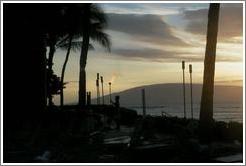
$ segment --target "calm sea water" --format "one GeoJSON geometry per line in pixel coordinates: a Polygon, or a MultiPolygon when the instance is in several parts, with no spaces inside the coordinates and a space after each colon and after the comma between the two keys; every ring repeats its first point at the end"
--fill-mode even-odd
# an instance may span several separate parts
{"type": "MultiPolygon", "coordinates": [[[[214,119],[218,121],[223,121],[227,122],[232,121],[243,122],[243,105],[241,104],[214,104],[214,119]]],[[[146,108],[146,112],[148,115],[157,116],[161,116],[162,114],[162,112],[164,112],[172,116],[183,117],[184,117],[183,105],[166,105],[164,106],[154,106],[148,107],[146,108]]],[[[194,104],[193,107],[193,117],[196,119],[200,118],[199,117],[200,108],[200,104],[194,104]]],[[[140,116],[142,113],[142,107],[140,106],[128,106],[128,108],[136,110],[140,116]]],[[[191,111],[190,106],[187,106],[186,109],[186,117],[189,118],[191,117],[191,111]]]]}

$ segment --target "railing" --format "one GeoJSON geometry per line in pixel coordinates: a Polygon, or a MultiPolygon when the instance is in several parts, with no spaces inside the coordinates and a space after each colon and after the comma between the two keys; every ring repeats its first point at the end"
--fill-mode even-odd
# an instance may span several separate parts
{"type": "Polygon", "coordinates": [[[161,114],[162,117],[170,117],[172,116],[164,111],[162,111],[161,114]]]}

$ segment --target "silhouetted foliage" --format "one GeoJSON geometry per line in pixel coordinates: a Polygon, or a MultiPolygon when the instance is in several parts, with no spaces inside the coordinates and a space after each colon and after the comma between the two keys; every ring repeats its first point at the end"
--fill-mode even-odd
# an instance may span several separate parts
{"type": "MultiPolygon", "coordinates": [[[[60,5],[56,7],[51,9],[52,11],[50,17],[50,19],[54,21],[55,22],[50,22],[49,27],[49,28],[46,35],[47,37],[46,39],[47,47],[49,47],[48,61],[47,62],[48,70],[52,71],[53,61],[54,56],[56,49],[63,46],[66,42],[68,38],[67,36],[69,35],[71,27],[70,28],[67,24],[67,18],[66,13],[67,7],[63,6],[64,5],[60,5]]],[[[53,104],[52,103],[52,98],[51,94],[48,93],[49,105],[53,104]]],[[[53,81],[49,79],[52,78],[48,76],[47,78],[49,82],[53,81]]]]}
{"type": "MultiPolygon", "coordinates": [[[[47,70],[47,74],[49,78],[48,80],[47,78],[47,92],[48,96],[54,97],[52,96],[60,94],[61,90],[61,89],[65,88],[65,83],[63,83],[60,81],[60,77],[59,77],[55,74],[54,73],[54,72],[49,70],[48,68],[47,70]]],[[[51,101],[48,102],[50,102],[50,106],[55,104],[51,101]]]]}
{"type": "MultiPolygon", "coordinates": [[[[61,48],[65,48],[67,51],[64,63],[62,67],[61,78],[61,82],[63,85],[65,74],[66,67],[69,57],[71,49],[72,50],[76,51],[80,49],[81,43],[81,42],[77,40],[81,37],[80,33],[80,29],[82,29],[82,13],[81,15],[82,10],[80,9],[85,5],[81,4],[74,4],[70,5],[64,13],[65,13],[66,18],[64,22],[66,26],[68,29],[66,38],[65,42],[60,42],[58,46],[61,48]]],[[[60,105],[62,109],[64,102],[64,97],[63,88],[61,89],[60,98],[60,105]]]]}
{"type": "MultiPolygon", "coordinates": [[[[4,59],[4,84],[4,100],[4,111],[3,140],[4,162],[45,162],[36,158],[48,153],[52,156],[45,161],[47,162],[102,162],[111,157],[110,162],[141,162],[145,161],[157,162],[161,161],[168,162],[204,161],[209,162],[209,156],[204,154],[204,145],[200,145],[197,139],[199,130],[199,121],[174,117],[148,117],[144,119],[135,111],[120,107],[116,103],[117,109],[111,105],[91,105],[82,112],[78,105],[66,106],[61,110],[57,107],[46,107],[47,95],[52,106],[52,96],[60,94],[65,87],[63,82],[67,62],[72,49],[78,50],[82,44],[81,55],[82,75],[80,85],[85,85],[85,68],[90,39],[97,41],[106,48],[110,49],[110,43],[108,37],[103,31],[106,20],[100,9],[91,4],[4,4],[4,59]],[[57,48],[66,48],[66,56],[62,71],[61,79],[52,71],[53,57],[57,48]],[[105,144],[105,138],[114,138],[119,135],[128,136],[132,142],[113,145],[105,144]],[[122,131],[115,132],[110,126],[119,116],[121,125],[128,125],[121,127],[122,131]],[[159,143],[165,146],[158,147],[159,143]],[[199,157],[206,158],[200,161],[199,157]],[[79,41],[83,36],[83,42],[79,41]],[[130,130],[135,129],[134,133],[130,130]],[[137,118],[140,123],[136,122],[137,118]],[[112,123],[107,124],[110,120],[112,123]]],[[[225,152],[229,154],[242,152],[241,147],[243,140],[243,124],[232,122],[228,123],[222,122],[213,122],[211,132],[214,140],[233,142],[230,147],[216,148],[217,144],[207,148],[214,156],[223,156],[225,152]]]]}
{"type": "MultiPolygon", "coordinates": [[[[46,47],[49,47],[48,59],[47,64],[49,70],[52,70],[54,54],[55,54],[56,49],[61,48],[65,48],[67,49],[71,36],[73,36],[71,40],[73,40],[75,34],[79,32],[78,29],[81,29],[82,25],[81,23],[82,21],[80,13],[78,13],[77,10],[73,10],[79,7],[77,6],[83,6],[83,4],[58,4],[47,10],[50,15],[47,21],[47,29],[45,41],[46,45],[46,47]],[[77,18],[81,19],[79,22],[77,18]]],[[[78,44],[81,42],[73,41],[72,41],[70,47],[75,50],[78,49],[78,44]]],[[[49,101],[52,102],[52,96],[48,95],[49,101]]]]}
{"type": "Polygon", "coordinates": [[[110,50],[110,41],[108,35],[105,33],[103,31],[106,25],[107,21],[106,17],[103,12],[99,7],[94,4],[85,4],[83,10],[83,18],[84,16],[82,33],[83,39],[81,48],[80,61],[79,84],[79,105],[81,106],[85,106],[86,102],[86,74],[85,70],[90,40],[90,38],[95,41],[96,41],[108,50],[110,50]]]}

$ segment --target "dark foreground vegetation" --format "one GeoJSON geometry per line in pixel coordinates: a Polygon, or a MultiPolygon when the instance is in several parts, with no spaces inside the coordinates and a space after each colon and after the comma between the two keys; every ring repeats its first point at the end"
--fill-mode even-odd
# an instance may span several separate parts
{"type": "Polygon", "coordinates": [[[39,115],[39,121],[27,121],[14,130],[5,135],[6,140],[4,148],[4,162],[66,162],[70,163],[99,162],[150,162],[154,163],[159,162],[224,162],[216,159],[219,157],[242,153],[243,131],[243,125],[236,122],[214,122],[211,139],[209,143],[201,143],[199,140],[199,120],[184,119],[175,117],[154,117],[148,116],[144,118],[138,115],[135,111],[122,108],[120,108],[120,117],[116,113],[115,107],[111,106],[92,106],[81,110],[74,106],[65,106],[63,112],[56,107],[50,107],[48,111],[39,115]],[[117,122],[120,121],[120,128],[117,130],[117,122]]]}
{"type": "Polygon", "coordinates": [[[207,48],[205,61],[204,80],[200,115],[200,121],[170,117],[140,117],[135,111],[111,106],[94,106],[86,107],[86,74],[85,70],[88,50],[90,45],[90,39],[98,42],[104,47],[109,49],[110,45],[107,34],[103,33],[106,21],[102,11],[92,4],[12,4],[5,4],[3,8],[4,16],[3,36],[4,40],[3,93],[3,161],[9,163],[14,162],[18,163],[25,162],[65,162],[69,163],[100,162],[196,162],[242,162],[243,125],[235,122],[227,123],[213,121],[213,97],[215,56],[219,5],[215,4],[210,5],[208,20],[207,48]],[[81,50],[80,55],[79,100],[78,106],[63,106],[63,93],[65,68],[73,42],[77,43],[81,36],[83,40],[79,42],[81,50]],[[61,81],[52,68],[55,51],[62,42],[67,51],[62,74],[61,81]],[[53,105],[53,95],[61,94],[61,110],[53,105]],[[224,156],[231,156],[225,160],[224,156]]]}

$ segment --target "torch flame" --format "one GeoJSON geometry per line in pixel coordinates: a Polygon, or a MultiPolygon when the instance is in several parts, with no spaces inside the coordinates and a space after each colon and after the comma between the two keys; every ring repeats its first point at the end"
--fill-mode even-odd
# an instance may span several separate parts
{"type": "Polygon", "coordinates": [[[118,76],[116,73],[112,73],[114,74],[111,76],[110,82],[113,83],[114,83],[116,79],[118,76]]]}

